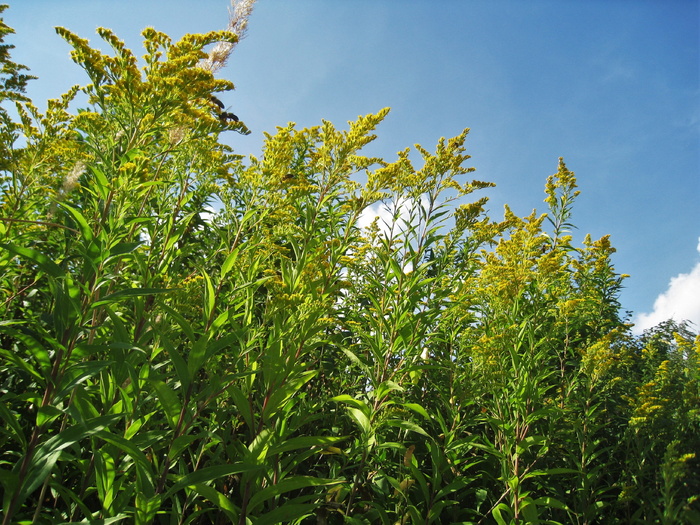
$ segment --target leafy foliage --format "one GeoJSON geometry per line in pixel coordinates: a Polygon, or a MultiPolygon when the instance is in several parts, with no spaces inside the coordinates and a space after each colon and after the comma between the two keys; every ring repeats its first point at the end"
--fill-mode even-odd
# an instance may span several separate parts
{"type": "Polygon", "coordinates": [[[635,339],[620,316],[618,298],[624,277],[614,271],[608,237],[574,246],[571,232],[577,180],[562,161],[545,186],[547,213],[516,217],[508,208],[502,221],[493,221],[485,212],[486,197],[463,203],[491,183],[461,180],[474,169],[464,167],[467,131],[428,150],[402,151],[393,162],[360,154],[389,110],[359,118],[343,132],[328,122],[300,131],[292,123],[267,136],[261,158],[242,159],[219,141],[222,132],[250,133],[243,122],[221,117],[216,98],[234,87],[200,66],[206,45],[237,40],[230,32],[189,35],[176,43],[153,29],[144,30],[144,67],[110,30],[97,29],[114,54],[103,54],[66,29],[57,28],[91,82],[50,102],[44,115],[22,94],[27,79],[2,46],[4,100],[16,103],[17,123],[3,109],[0,135],[5,154],[0,183],[0,443],[3,523],[53,522],[216,523],[694,523],[699,517],[697,472],[700,429],[700,340],[684,325],[667,323],[635,339]],[[360,219],[374,206],[384,206],[388,220],[362,229],[360,219]],[[88,94],[88,107],[73,113],[69,107],[79,89],[88,94]]]}

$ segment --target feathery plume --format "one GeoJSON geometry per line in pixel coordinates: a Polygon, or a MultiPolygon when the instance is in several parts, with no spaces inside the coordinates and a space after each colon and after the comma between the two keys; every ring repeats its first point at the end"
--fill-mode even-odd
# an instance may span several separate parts
{"type": "Polygon", "coordinates": [[[79,180],[82,175],[85,171],[85,164],[79,160],[75,165],[71,171],[64,180],[62,185],[61,192],[63,195],[67,195],[79,186],[79,180]]]}
{"type": "MultiPolygon", "coordinates": [[[[239,42],[245,37],[247,32],[248,20],[252,12],[256,0],[231,0],[231,5],[229,8],[229,21],[227,30],[236,34],[239,42]]],[[[200,67],[213,73],[224,67],[234,48],[237,43],[223,42],[218,42],[210,52],[208,57],[200,63],[200,67]]]]}
{"type": "Polygon", "coordinates": [[[52,203],[49,210],[48,216],[52,217],[55,215],[57,207],[57,202],[63,201],[69,193],[70,193],[80,186],[80,177],[86,172],[86,166],[84,162],[78,160],[71,170],[65,177],[62,182],[62,185],[56,194],[55,199],[52,203]]]}

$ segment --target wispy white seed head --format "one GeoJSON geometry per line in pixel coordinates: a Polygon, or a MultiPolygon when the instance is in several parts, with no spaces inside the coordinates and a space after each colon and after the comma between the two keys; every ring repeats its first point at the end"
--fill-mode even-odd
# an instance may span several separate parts
{"type": "MultiPolygon", "coordinates": [[[[256,0],[231,0],[231,5],[229,8],[229,21],[227,30],[236,34],[239,42],[245,37],[247,32],[248,20],[253,10],[254,6],[256,0]]],[[[237,43],[223,42],[218,42],[210,52],[208,57],[201,62],[199,67],[214,72],[224,67],[234,48],[237,43]]]]}
{"type": "Polygon", "coordinates": [[[69,174],[65,178],[62,185],[61,191],[63,194],[67,194],[74,190],[79,184],[79,180],[82,175],[85,171],[85,165],[82,161],[78,161],[75,165],[69,174]]]}
{"type": "Polygon", "coordinates": [[[186,132],[185,128],[181,127],[174,127],[169,132],[169,140],[170,144],[174,146],[179,144],[185,138],[186,132]]]}

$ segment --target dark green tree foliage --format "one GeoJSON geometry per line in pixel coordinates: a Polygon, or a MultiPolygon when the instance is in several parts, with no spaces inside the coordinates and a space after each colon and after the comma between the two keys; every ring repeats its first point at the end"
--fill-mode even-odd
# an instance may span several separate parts
{"type": "Polygon", "coordinates": [[[2,101],[16,103],[17,123],[3,108],[0,133],[4,150],[0,190],[0,475],[3,523],[385,523],[695,523],[699,522],[700,341],[685,325],[666,323],[636,339],[621,318],[618,298],[623,279],[610,264],[613,249],[607,236],[575,246],[570,233],[577,181],[562,161],[545,185],[547,212],[518,218],[508,208],[502,221],[493,220],[484,213],[486,182],[466,179],[465,132],[428,150],[402,151],[393,163],[360,154],[389,110],[359,118],[342,132],[329,123],[299,131],[292,123],[267,136],[261,158],[241,159],[219,141],[222,132],[249,133],[243,122],[221,117],[217,100],[234,87],[201,66],[206,45],[237,38],[227,31],[185,36],[179,43],[150,28],[143,32],[146,51],[143,66],[110,30],[97,29],[114,52],[103,54],[66,29],[58,29],[91,82],[50,102],[44,114],[22,95],[28,77],[2,46],[2,101]],[[358,222],[369,207],[382,205],[390,218],[361,229],[358,222]],[[89,96],[88,105],[74,113],[68,106],[80,88],[89,96]],[[358,172],[367,176],[364,187],[353,181],[358,172]]]}

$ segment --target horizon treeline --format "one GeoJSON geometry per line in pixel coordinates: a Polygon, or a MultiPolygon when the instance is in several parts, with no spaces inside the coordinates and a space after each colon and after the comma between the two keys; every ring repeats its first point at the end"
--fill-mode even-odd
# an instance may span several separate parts
{"type": "Polygon", "coordinates": [[[234,87],[202,66],[207,46],[238,40],[230,31],[185,36],[178,43],[152,28],[143,31],[146,54],[141,61],[107,28],[97,32],[113,51],[106,55],[63,27],[56,30],[72,47],[72,58],[87,74],[89,83],[49,101],[44,113],[24,94],[30,72],[13,61],[4,38],[13,31],[2,22],[0,32],[0,472],[3,523],[304,524],[669,524],[700,523],[700,339],[688,324],[668,321],[635,337],[618,300],[624,277],[612,267],[610,238],[571,240],[577,179],[560,158],[556,172],[544,180],[545,212],[519,217],[506,208],[503,219],[489,218],[481,191],[493,184],[473,179],[465,148],[467,130],[429,150],[417,145],[390,161],[361,154],[389,109],[359,118],[342,131],[328,121],[301,130],[291,123],[266,136],[260,157],[241,158],[220,140],[225,133],[250,133],[243,121],[219,108],[220,96],[234,87]],[[360,217],[381,204],[392,219],[360,228],[360,217]],[[80,91],[88,94],[86,106],[74,112],[71,102],[80,91]]]}

